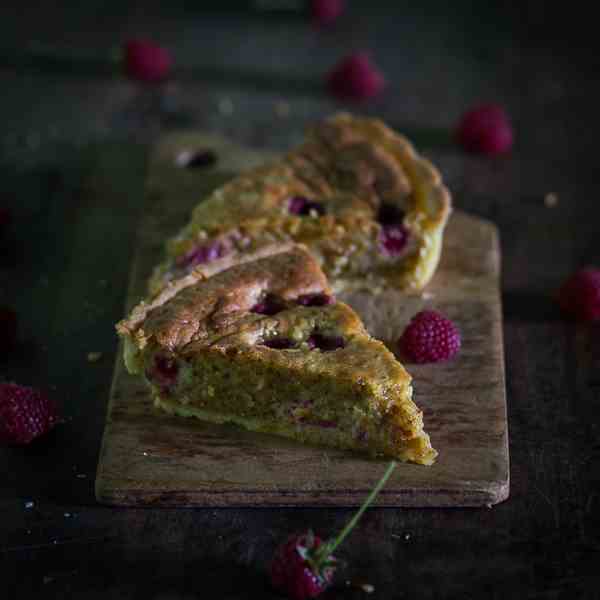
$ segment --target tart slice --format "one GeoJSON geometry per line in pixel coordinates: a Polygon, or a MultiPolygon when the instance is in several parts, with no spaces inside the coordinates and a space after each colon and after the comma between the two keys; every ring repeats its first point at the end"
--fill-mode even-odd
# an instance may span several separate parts
{"type": "Polygon", "coordinates": [[[310,130],[304,143],[276,162],[243,174],[215,191],[195,208],[190,222],[179,234],[168,242],[166,260],[157,267],[150,282],[150,290],[155,294],[170,281],[183,276],[199,265],[221,261],[227,256],[232,263],[240,256],[268,244],[284,242],[297,242],[308,245],[336,290],[365,287],[372,289],[391,287],[405,289],[420,289],[430,280],[439,261],[443,232],[450,210],[450,196],[435,167],[416,152],[408,140],[391,130],[378,120],[340,114],[317,125],[310,130]]]}
{"type": "Polygon", "coordinates": [[[117,330],[124,339],[126,366],[131,373],[143,374],[151,388],[156,405],[173,414],[196,417],[217,423],[232,422],[252,430],[286,436],[300,441],[362,451],[430,465],[437,454],[423,428],[422,414],[412,400],[411,377],[382,343],[370,337],[354,310],[336,299],[315,259],[303,247],[295,246],[292,250],[238,265],[185,287],[163,302],[140,306],[131,318],[118,323],[117,330]]]}

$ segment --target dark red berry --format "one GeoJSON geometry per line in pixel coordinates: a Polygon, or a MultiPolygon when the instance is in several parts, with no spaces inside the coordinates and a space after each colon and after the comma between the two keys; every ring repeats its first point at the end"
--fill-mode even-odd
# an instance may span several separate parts
{"type": "Polygon", "coordinates": [[[454,356],[461,347],[461,336],[454,323],[436,311],[426,310],[416,314],[406,328],[399,341],[400,350],[406,357],[417,363],[437,362],[447,360],[454,356]]]}
{"type": "Polygon", "coordinates": [[[332,335],[325,335],[317,333],[313,333],[307,340],[307,343],[310,349],[317,349],[323,352],[333,351],[345,347],[345,342],[344,337],[332,335]]]}
{"type": "Polygon", "coordinates": [[[124,63],[126,72],[129,77],[133,79],[145,82],[155,82],[160,81],[166,78],[171,70],[172,62],[172,58],[168,50],[160,46],[149,40],[141,39],[127,41],[124,50],[124,63]]]}
{"type": "Polygon", "coordinates": [[[0,442],[6,444],[25,445],[49,431],[60,421],[56,404],[42,391],[28,387],[10,383],[0,383],[0,442]]]}
{"type": "Polygon", "coordinates": [[[396,257],[400,255],[406,246],[409,236],[408,232],[404,226],[400,224],[396,224],[392,225],[386,225],[382,226],[379,238],[380,246],[384,254],[390,257],[396,257]]]}
{"type": "Polygon", "coordinates": [[[291,339],[283,337],[278,337],[276,338],[266,340],[261,344],[267,347],[273,349],[283,350],[292,348],[296,345],[291,339]]]}
{"type": "MultiPolygon", "coordinates": [[[[330,584],[333,576],[334,569],[333,565],[329,565],[325,568],[315,571],[309,562],[311,555],[322,545],[322,539],[309,532],[292,536],[277,549],[270,567],[270,574],[273,587],[285,594],[292,600],[306,600],[318,597],[330,584]]],[[[333,564],[334,558],[330,556],[330,562],[333,564]]]]}
{"type": "Polygon", "coordinates": [[[230,248],[223,240],[216,240],[203,245],[196,246],[190,251],[176,259],[177,266],[185,268],[203,264],[207,264],[224,257],[229,253],[230,248]]]}
{"type": "Polygon", "coordinates": [[[324,306],[332,304],[335,302],[335,298],[331,295],[323,293],[316,293],[312,294],[308,294],[300,296],[295,300],[300,305],[309,307],[316,306],[324,306]]]}
{"type": "Polygon", "coordinates": [[[286,307],[285,303],[282,299],[272,295],[267,295],[263,300],[259,302],[251,308],[251,312],[270,316],[278,313],[285,309],[286,307]]]}
{"type": "Polygon", "coordinates": [[[385,88],[386,84],[384,76],[374,64],[366,52],[358,52],[348,56],[339,62],[328,75],[327,81],[330,92],[338,98],[346,100],[364,100],[376,96],[385,88]]]}
{"type": "Polygon", "coordinates": [[[565,313],[569,314],[582,321],[592,321],[600,319],[600,269],[591,267],[581,269],[576,272],[563,284],[558,293],[558,301],[561,308],[565,313]]]}
{"type": "Polygon", "coordinates": [[[17,317],[17,313],[12,309],[8,307],[0,307],[0,356],[5,355],[12,351],[16,345],[18,324],[17,317]]]}
{"type": "Polygon", "coordinates": [[[468,152],[494,155],[508,152],[513,144],[513,129],[509,118],[503,107],[493,104],[477,106],[464,114],[458,127],[457,134],[458,141],[468,152]]]}
{"type": "Polygon", "coordinates": [[[344,11],[345,7],[345,0],[311,0],[310,5],[310,11],[314,25],[325,26],[331,25],[344,11]]]}
{"type": "Polygon", "coordinates": [[[320,203],[301,196],[292,196],[288,202],[288,209],[290,213],[302,216],[308,216],[314,213],[320,216],[326,213],[324,206],[320,203]]]}
{"type": "Polygon", "coordinates": [[[156,354],[154,358],[152,366],[146,370],[146,375],[147,379],[158,386],[166,393],[176,384],[179,371],[179,366],[177,362],[174,358],[161,354],[156,354]]]}
{"type": "Polygon", "coordinates": [[[383,225],[397,225],[403,223],[405,216],[405,212],[394,204],[384,203],[379,208],[377,215],[377,221],[383,225]]]}

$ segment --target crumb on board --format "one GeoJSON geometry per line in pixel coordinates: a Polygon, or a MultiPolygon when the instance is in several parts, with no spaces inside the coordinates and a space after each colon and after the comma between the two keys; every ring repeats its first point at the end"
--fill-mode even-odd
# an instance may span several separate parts
{"type": "Polygon", "coordinates": [[[234,114],[234,105],[231,99],[227,97],[223,97],[225,98],[220,99],[218,105],[218,109],[221,114],[228,116],[234,114]]]}
{"type": "Polygon", "coordinates": [[[362,592],[363,591],[368,594],[370,594],[374,592],[375,590],[374,586],[371,584],[365,583],[361,585],[362,592]]]}
{"type": "Polygon", "coordinates": [[[545,195],[544,200],[544,205],[548,208],[552,208],[556,206],[557,206],[559,199],[557,194],[552,192],[550,192],[545,195]]]}
{"type": "Polygon", "coordinates": [[[88,362],[93,363],[98,362],[101,358],[103,353],[99,352],[88,352],[87,357],[88,362]]]}

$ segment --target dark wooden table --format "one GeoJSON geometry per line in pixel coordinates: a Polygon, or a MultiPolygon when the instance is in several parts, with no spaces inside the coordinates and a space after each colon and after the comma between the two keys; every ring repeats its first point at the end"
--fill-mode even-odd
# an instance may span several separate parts
{"type": "Polygon", "coordinates": [[[339,555],[349,563],[328,598],[363,598],[366,593],[343,584],[347,580],[375,585],[374,598],[599,598],[599,521],[600,327],[564,322],[552,301],[553,290],[579,265],[600,263],[600,187],[597,171],[599,85],[591,38],[572,31],[573,20],[537,1],[509,9],[462,1],[415,3],[351,3],[351,10],[331,32],[315,32],[300,15],[261,16],[198,8],[204,3],[104,2],[58,7],[51,3],[23,2],[1,9],[0,204],[13,206],[14,222],[2,239],[0,254],[0,301],[19,310],[21,342],[17,352],[0,360],[0,378],[46,387],[63,406],[67,422],[42,441],[26,449],[0,449],[0,598],[104,599],[274,598],[264,571],[275,546],[290,533],[310,525],[324,535],[340,529],[350,511],[305,509],[115,510],[95,504],[93,483],[117,342],[112,325],[121,316],[136,225],[143,210],[142,185],[148,146],[160,133],[183,126],[215,130],[261,148],[281,150],[299,139],[306,123],[343,107],[321,91],[322,74],[349,49],[367,47],[390,79],[384,97],[359,108],[406,132],[442,168],[458,207],[494,220],[502,230],[503,286],[512,486],[510,500],[491,509],[370,510],[339,555]],[[500,101],[511,113],[518,134],[512,155],[494,160],[464,155],[452,142],[451,131],[463,109],[480,100],[500,101]],[[112,74],[95,56],[139,33],[150,36],[173,49],[182,71],[168,84],[148,88],[112,74]],[[89,57],[78,66],[61,60],[41,61],[22,54],[27,42],[77,47],[89,57]],[[559,203],[549,208],[543,198],[555,193],[559,203]],[[88,352],[102,352],[99,362],[87,362],[88,352]]]}

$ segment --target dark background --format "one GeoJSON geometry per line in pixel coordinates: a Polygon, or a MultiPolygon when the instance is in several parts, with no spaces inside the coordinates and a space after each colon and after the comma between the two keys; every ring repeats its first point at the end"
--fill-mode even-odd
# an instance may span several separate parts
{"type": "MultiPolygon", "coordinates": [[[[182,126],[214,130],[260,148],[281,150],[300,140],[305,125],[342,107],[376,115],[408,134],[441,169],[459,208],[491,219],[500,227],[503,251],[503,291],[512,484],[510,500],[491,509],[370,510],[339,555],[349,563],[338,579],[374,584],[373,598],[599,598],[599,520],[600,326],[565,322],[551,298],[558,285],[578,266],[600,263],[599,183],[597,174],[599,86],[594,21],[578,4],[454,2],[350,2],[349,10],[330,31],[316,31],[302,14],[266,15],[243,9],[246,3],[160,2],[93,2],[61,4],[25,1],[0,8],[0,204],[13,208],[14,221],[0,242],[0,302],[17,308],[20,318],[19,350],[0,359],[0,378],[44,387],[63,404],[67,422],[44,440],[26,449],[0,449],[0,598],[231,599],[277,597],[269,587],[264,570],[276,545],[290,533],[311,526],[324,536],[339,529],[351,515],[348,510],[284,509],[246,510],[116,510],[95,505],[93,483],[116,346],[113,324],[122,314],[135,228],[143,209],[142,185],[148,147],[162,133],[182,126]],[[517,140],[511,155],[491,159],[465,155],[451,140],[460,113],[481,100],[502,103],[513,118],[517,140]],[[323,76],[344,53],[366,47],[390,81],[386,94],[357,108],[334,101],[323,91],[323,76]],[[129,37],[149,36],[173,51],[178,68],[171,82],[147,87],[116,74],[104,57],[129,37]],[[79,60],[47,56],[47,44],[79,60]],[[557,193],[558,206],[546,208],[544,196],[557,193]],[[85,360],[90,350],[104,353],[97,364],[85,360]]],[[[365,593],[339,585],[326,598],[364,598],[365,593]]]]}

